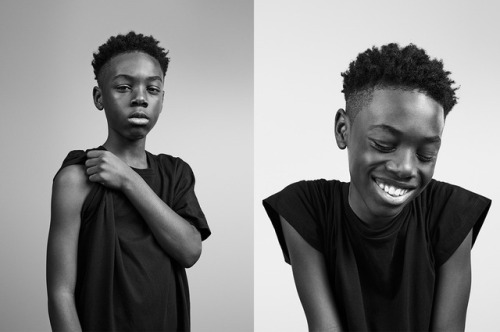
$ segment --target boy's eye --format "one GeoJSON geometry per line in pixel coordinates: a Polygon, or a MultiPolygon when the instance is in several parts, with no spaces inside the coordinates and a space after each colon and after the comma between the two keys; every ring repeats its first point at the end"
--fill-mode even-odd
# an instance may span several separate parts
{"type": "Polygon", "coordinates": [[[119,92],[126,92],[130,90],[130,87],[126,85],[118,85],[120,86],[116,86],[115,89],[119,92]]]}
{"type": "Polygon", "coordinates": [[[433,161],[435,158],[435,156],[429,156],[425,155],[417,154],[418,159],[422,161],[423,162],[427,163],[433,161]]]}
{"type": "Polygon", "coordinates": [[[386,153],[393,152],[395,148],[391,145],[389,145],[374,141],[372,141],[372,146],[377,150],[383,153],[386,153]]]}
{"type": "Polygon", "coordinates": [[[158,94],[162,91],[157,87],[153,86],[149,86],[151,87],[148,87],[148,91],[153,94],[158,94]]]}

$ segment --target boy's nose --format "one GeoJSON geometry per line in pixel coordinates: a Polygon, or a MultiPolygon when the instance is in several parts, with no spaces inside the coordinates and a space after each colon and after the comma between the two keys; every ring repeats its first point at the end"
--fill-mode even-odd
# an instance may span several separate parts
{"type": "Polygon", "coordinates": [[[406,179],[414,176],[416,172],[416,156],[413,152],[409,151],[401,151],[396,154],[394,158],[388,161],[386,165],[387,170],[395,174],[398,178],[402,179],[406,179]]]}
{"type": "Polygon", "coordinates": [[[131,101],[131,106],[140,106],[147,107],[148,105],[148,103],[146,99],[146,95],[143,89],[137,89],[135,94],[132,100],[131,101]]]}

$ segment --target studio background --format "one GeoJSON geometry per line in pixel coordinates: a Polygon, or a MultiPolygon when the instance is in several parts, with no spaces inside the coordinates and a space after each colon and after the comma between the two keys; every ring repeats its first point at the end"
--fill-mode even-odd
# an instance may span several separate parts
{"type": "Polygon", "coordinates": [[[425,49],[430,56],[443,59],[446,68],[460,87],[458,91],[459,101],[446,120],[442,145],[435,172],[436,179],[456,184],[492,199],[493,204],[472,251],[472,286],[467,319],[467,331],[497,331],[500,321],[497,310],[500,306],[500,264],[498,259],[500,230],[499,219],[500,190],[498,177],[499,113],[498,104],[500,44],[498,40],[500,6],[494,1],[336,1],[255,0],[255,241],[255,331],[307,331],[306,319],[296,291],[290,266],[285,263],[273,228],[262,207],[262,199],[299,180],[323,178],[349,181],[347,153],[337,148],[333,132],[335,111],[345,106],[340,75],[359,53],[372,46],[395,42],[405,45],[411,42],[425,49]]]}
{"type": "Polygon", "coordinates": [[[105,142],[107,127],[104,113],[97,111],[92,102],[92,89],[95,84],[91,63],[93,52],[112,35],[133,30],[157,38],[162,46],[170,50],[171,63],[166,76],[164,108],[158,123],[148,137],[146,148],[153,153],[166,153],[180,157],[190,164],[196,176],[196,192],[213,234],[203,245],[203,254],[195,266],[187,270],[190,285],[192,325],[193,331],[253,331],[253,2],[245,0],[134,1],[23,1],[7,0],[0,3],[0,86],[3,99],[0,126],[2,163],[0,175],[1,208],[0,227],[0,331],[48,331],[50,327],[47,313],[45,277],[45,255],[50,216],[50,204],[52,179],[69,150],[93,148],[105,142]]]}

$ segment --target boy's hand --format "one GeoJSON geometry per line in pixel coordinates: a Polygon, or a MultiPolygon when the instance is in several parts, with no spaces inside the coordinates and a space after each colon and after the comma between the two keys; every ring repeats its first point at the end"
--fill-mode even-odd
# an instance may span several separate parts
{"type": "Polygon", "coordinates": [[[87,161],[85,162],[86,172],[90,181],[93,182],[99,183],[109,188],[121,190],[126,182],[132,175],[133,171],[129,166],[111,152],[99,150],[92,150],[87,153],[87,161]]]}

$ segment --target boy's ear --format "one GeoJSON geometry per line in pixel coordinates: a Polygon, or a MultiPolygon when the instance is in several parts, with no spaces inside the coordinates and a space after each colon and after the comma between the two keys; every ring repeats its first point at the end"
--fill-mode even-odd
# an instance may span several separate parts
{"type": "Polygon", "coordinates": [[[99,110],[103,110],[104,107],[102,101],[102,93],[101,89],[97,86],[96,85],[93,89],[93,99],[95,107],[99,110]]]}
{"type": "Polygon", "coordinates": [[[335,136],[337,144],[340,149],[345,149],[348,144],[348,139],[350,127],[350,122],[347,114],[344,109],[339,109],[336,114],[335,119],[335,136]]]}

